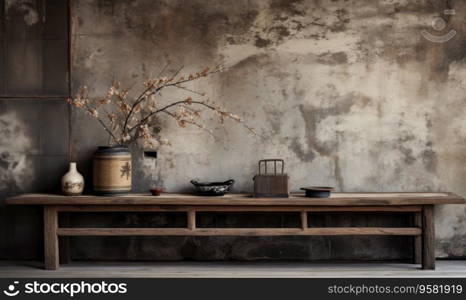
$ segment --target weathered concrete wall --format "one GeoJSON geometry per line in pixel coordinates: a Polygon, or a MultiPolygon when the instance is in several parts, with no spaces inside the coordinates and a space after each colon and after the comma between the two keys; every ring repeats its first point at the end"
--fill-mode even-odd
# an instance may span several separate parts
{"type": "Polygon", "coordinates": [[[68,151],[68,106],[63,100],[33,99],[0,99],[0,259],[37,259],[41,257],[42,251],[42,210],[38,207],[19,207],[5,206],[3,202],[6,197],[27,192],[44,192],[59,191],[60,178],[66,171],[69,158],[68,151]]]}
{"type": "Polygon", "coordinates": [[[42,257],[42,210],[37,207],[8,207],[4,205],[4,199],[9,196],[27,192],[43,192],[58,191],[61,177],[66,170],[69,159],[69,108],[64,99],[69,94],[68,73],[68,23],[67,2],[60,0],[0,0],[0,259],[37,259],[42,257]]]}
{"type": "MultiPolygon", "coordinates": [[[[173,145],[159,149],[158,160],[144,159],[141,153],[135,151],[135,190],[144,191],[153,184],[162,185],[169,191],[185,191],[190,189],[189,179],[196,178],[204,180],[236,179],[235,191],[250,191],[258,160],[262,158],[280,157],[285,159],[293,190],[309,185],[333,185],[340,191],[432,191],[447,190],[466,196],[465,176],[466,148],[465,101],[463,90],[465,78],[466,29],[463,21],[466,10],[465,1],[435,1],[305,0],[221,1],[143,0],[72,0],[71,82],[74,90],[86,83],[94,94],[103,93],[115,77],[129,87],[157,73],[169,58],[173,61],[169,72],[184,64],[186,72],[221,63],[229,67],[227,71],[195,83],[192,87],[203,91],[230,110],[243,116],[264,138],[253,137],[237,124],[229,123],[215,131],[217,141],[193,128],[179,128],[168,119],[161,119],[162,133],[173,145]],[[455,29],[457,35],[443,43],[432,43],[421,35],[422,29],[440,37],[455,29]],[[447,27],[440,32],[432,28],[432,21],[439,16],[447,20],[447,27]],[[454,9],[456,15],[444,15],[444,9],[454,9]]],[[[234,259],[285,258],[293,259],[410,258],[409,238],[181,238],[79,238],[73,240],[73,257],[85,259],[234,259]]],[[[446,206],[436,209],[437,233],[437,257],[466,257],[466,209],[462,206],[446,206]]],[[[106,143],[105,133],[91,119],[77,111],[72,111],[70,144],[72,159],[79,162],[78,168],[88,176],[90,156],[97,146],[106,143]]],[[[130,225],[145,222],[142,216],[101,218],[98,224],[123,222],[130,225]]],[[[289,227],[294,221],[281,215],[279,222],[271,216],[260,221],[289,227]]],[[[176,224],[177,219],[155,216],[149,223],[176,224]]],[[[23,175],[20,171],[7,173],[0,173],[8,181],[23,175]]],[[[206,224],[246,220],[240,219],[205,219],[206,224]]],[[[375,224],[370,216],[357,221],[369,225],[375,224]]],[[[383,221],[393,225],[402,222],[398,217],[383,221]]],[[[83,216],[76,224],[95,217],[83,216]]]]}
{"type": "MultiPolygon", "coordinates": [[[[95,92],[102,92],[114,77],[130,85],[156,73],[169,55],[173,62],[173,69],[184,64],[189,71],[220,62],[229,67],[228,71],[195,84],[232,111],[240,114],[264,136],[265,141],[248,135],[241,127],[230,124],[216,131],[217,141],[199,133],[194,129],[181,129],[169,121],[162,120],[163,133],[174,145],[160,149],[157,164],[139,156],[138,188],[144,190],[154,183],[163,185],[170,191],[187,190],[191,178],[237,180],[235,191],[250,191],[257,160],[268,157],[281,157],[285,159],[293,190],[306,185],[334,185],[341,191],[429,191],[446,190],[465,195],[466,155],[464,139],[466,135],[464,86],[466,38],[463,17],[466,12],[466,4],[462,1],[296,1],[280,0],[258,1],[96,1],[82,0],[73,2],[72,66],[74,87],[90,82],[95,92]],[[423,29],[437,36],[456,30],[456,36],[446,43],[433,43],[420,35],[423,29]],[[431,26],[433,19],[440,16],[448,22],[444,31],[436,31],[431,26]],[[444,15],[444,9],[454,9],[457,15],[444,15]]],[[[466,209],[462,206],[447,206],[436,210],[438,244],[437,255],[442,256],[466,256],[466,209]]],[[[92,152],[96,144],[80,141],[91,131],[87,118],[75,114],[72,147],[78,157],[92,152]]]]}

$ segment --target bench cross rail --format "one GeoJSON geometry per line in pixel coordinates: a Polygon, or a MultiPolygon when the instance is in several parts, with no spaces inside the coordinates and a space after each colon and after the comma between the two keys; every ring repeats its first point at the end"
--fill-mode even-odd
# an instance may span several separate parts
{"type": "Polygon", "coordinates": [[[464,198],[448,193],[334,193],[330,199],[311,199],[298,195],[293,195],[289,198],[252,198],[246,195],[228,195],[224,197],[204,197],[189,195],[170,194],[159,197],[152,197],[145,195],[134,195],[115,197],[77,196],[70,197],[55,195],[25,195],[9,198],[5,203],[13,205],[42,205],[44,210],[44,239],[45,269],[56,270],[60,262],[65,263],[69,260],[69,236],[76,236],[243,236],[323,235],[384,235],[413,236],[413,262],[417,264],[421,263],[423,269],[435,269],[435,261],[434,204],[465,204],[464,198]],[[182,228],[77,228],[69,226],[69,212],[147,212],[182,212],[186,214],[186,227],[182,228]],[[295,228],[197,228],[196,215],[200,212],[297,212],[300,218],[300,226],[295,228]],[[311,212],[366,212],[405,213],[413,216],[413,227],[309,227],[308,219],[311,212]],[[63,221],[60,227],[58,220],[59,213],[63,213],[63,221]]]}

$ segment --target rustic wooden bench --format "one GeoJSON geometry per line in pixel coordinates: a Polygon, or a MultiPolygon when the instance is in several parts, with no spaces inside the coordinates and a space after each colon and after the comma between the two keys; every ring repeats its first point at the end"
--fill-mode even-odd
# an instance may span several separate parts
{"type": "Polygon", "coordinates": [[[446,204],[465,204],[464,198],[450,193],[333,193],[331,198],[307,198],[299,193],[288,198],[253,198],[247,195],[232,194],[221,197],[205,197],[183,194],[167,194],[157,197],[145,195],[133,195],[113,197],[85,196],[68,196],[41,194],[29,194],[8,198],[5,203],[12,205],[41,205],[44,209],[44,228],[45,268],[53,270],[59,268],[59,237],[80,236],[247,236],[322,235],[397,235],[414,237],[414,263],[422,263],[422,269],[435,269],[434,226],[433,205],[446,204]],[[187,220],[187,228],[82,228],[60,227],[58,221],[58,212],[186,212],[187,220]],[[300,215],[301,226],[297,228],[196,228],[196,212],[294,212],[300,215]],[[388,227],[317,227],[308,226],[308,212],[366,212],[407,213],[413,217],[414,226],[398,228],[388,227]]]}

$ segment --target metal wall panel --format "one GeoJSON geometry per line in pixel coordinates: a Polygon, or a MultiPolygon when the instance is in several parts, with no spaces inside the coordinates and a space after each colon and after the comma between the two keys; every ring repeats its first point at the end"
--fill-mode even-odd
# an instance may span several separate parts
{"type": "Polygon", "coordinates": [[[4,0],[0,0],[0,18],[1,16],[0,23],[0,41],[3,40],[4,32],[4,17],[3,19],[4,13],[5,2],[4,0]]]}
{"type": "Polygon", "coordinates": [[[63,40],[67,41],[69,32],[68,27],[68,1],[60,0],[47,0],[45,3],[45,12],[46,18],[44,24],[44,33],[43,37],[47,40],[63,40]]]}
{"type": "Polygon", "coordinates": [[[68,95],[69,80],[68,13],[68,0],[0,0],[0,144],[1,148],[0,155],[0,259],[39,259],[43,258],[41,230],[42,212],[37,208],[4,206],[3,202],[6,197],[29,192],[59,192],[60,177],[66,172],[69,159],[69,107],[65,100],[68,95]]]}
{"type": "Polygon", "coordinates": [[[42,214],[40,209],[29,207],[14,207],[4,205],[4,199],[9,196],[25,193],[49,192],[58,193],[60,188],[60,179],[67,171],[69,158],[68,151],[69,136],[68,129],[68,105],[64,100],[31,98],[26,99],[2,98],[0,104],[0,259],[42,259],[42,214]]]}
{"type": "Polygon", "coordinates": [[[1,82],[4,88],[0,88],[0,96],[7,97],[33,97],[68,96],[69,89],[68,54],[68,2],[56,0],[1,0],[2,7],[1,16],[3,27],[3,36],[4,36],[2,57],[3,61],[1,82]]]}
{"type": "Polygon", "coordinates": [[[42,41],[36,39],[34,40],[19,39],[15,40],[6,40],[5,71],[5,94],[15,97],[15,96],[34,95],[41,95],[42,87],[42,41]]]}
{"type": "Polygon", "coordinates": [[[42,93],[46,95],[68,95],[69,78],[68,67],[68,40],[46,40],[43,42],[42,55],[42,93]]]}
{"type": "Polygon", "coordinates": [[[0,0],[0,95],[4,94],[4,45],[5,47],[4,40],[4,7],[5,5],[4,0],[0,0]]]}
{"type": "Polygon", "coordinates": [[[4,85],[5,85],[4,81],[4,77],[5,71],[4,73],[5,68],[4,63],[4,42],[1,38],[0,40],[0,94],[1,96],[4,92],[4,85]]]}

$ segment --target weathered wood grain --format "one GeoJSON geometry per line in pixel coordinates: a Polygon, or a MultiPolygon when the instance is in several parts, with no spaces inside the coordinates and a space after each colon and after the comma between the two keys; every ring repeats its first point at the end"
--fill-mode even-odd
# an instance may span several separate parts
{"type": "Polygon", "coordinates": [[[44,209],[44,253],[45,269],[52,270],[56,270],[59,266],[59,260],[58,237],[57,233],[58,223],[58,216],[55,206],[45,206],[44,209]]]}
{"type": "MultiPolygon", "coordinates": [[[[66,264],[70,263],[71,259],[71,256],[70,251],[71,253],[70,244],[70,238],[65,236],[61,236],[63,237],[59,237],[59,258],[60,264],[66,264]]],[[[58,222],[60,227],[70,227],[70,217],[69,213],[65,212],[59,215],[59,217],[58,222]]],[[[58,213],[58,209],[56,209],[57,211],[58,213]]]]}
{"type": "Polygon", "coordinates": [[[39,268],[39,263],[35,261],[0,261],[0,278],[92,278],[202,278],[375,278],[420,278],[432,278],[436,281],[440,278],[447,277],[451,278],[455,277],[459,280],[466,278],[466,260],[442,260],[437,262],[438,267],[435,272],[426,272],[414,265],[403,262],[367,262],[364,258],[356,257],[352,263],[340,262],[278,261],[230,261],[224,262],[216,261],[202,262],[198,261],[154,262],[101,262],[89,261],[75,262],[54,272],[50,272],[39,268]]]}
{"type": "Polygon", "coordinates": [[[158,212],[183,212],[191,210],[195,210],[199,212],[299,212],[303,211],[312,212],[398,212],[403,213],[422,212],[422,206],[416,205],[394,206],[311,206],[254,206],[224,205],[210,206],[206,205],[200,206],[170,205],[58,205],[57,210],[65,212],[100,212],[104,211],[111,212],[111,211],[118,212],[147,212],[151,211],[158,212]]]}
{"type": "Polygon", "coordinates": [[[331,198],[307,198],[300,194],[295,194],[288,198],[253,198],[245,194],[231,194],[221,197],[207,197],[185,194],[167,194],[157,197],[146,195],[133,195],[113,197],[85,196],[69,196],[42,194],[29,194],[13,197],[6,200],[6,204],[17,205],[215,205],[239,206],[243,205],[260,206],[379,206],[402,205],[420,205],[443,204],[465,204],[464,198],[450,193],[338,193],[334,193],[331,198]]]}
{"type": "Polygon", "coordinates": [[[58,269],[58,237],[77,236],[235,236],[275,236],[298,235],[406,235],[415,237],[414,253],[414,262],[418,263],[421,251],[423,269],[435,269],[434,243],[433,206],[437,204],[464,203],[464,198],[448,193],[334,193],[331,198],[319,199],[306,198],[299,194],[286,198],[253,198],[247,195],[232,194],[222,197],[204,197],[192,195],[168,194],[158,197],[143,195],[133,195],[113,197],[83,196],[68,197],[59,195],[33,194],[18,196],[7,199],[7,204],[20,205],[44,205],[44,227],[46,262],[46,269],[58,269]],[[182,211],[187,213],[187,228],[57,228],[57,214],[59,212],[84,211],[96,212],[103,211],[182,211]],[[196,228],[196,212],[210,212],[245,212],[249,211],[272,212],[299,212],[301,224],[300,228],[196,228]],[[416,213],[414,227],[397,228],[383,227],[308,227],[308,212],[373,212],[416,213]],[[422,234],[422,252],[419,248],[422,234]]]}
{"type": "Polygon", "coordinates": [[[305,230],[308,228],[308,215],[307,211],[301,211],[300,215],[301,223],[301,227],[304,231],[305,230]]]}
{"type": "MultiPolygon", "coordinates": [[[[422,236],[418,236],[414,237],[414,243],[413,247],[414,249],[413,262],[416,264],[421,264],[422,262],[422,236]]],[[[422,212],[420,213],[415,213],[414,216],[414,226],[419,227],[417,228],[422,228],[422,212]]]]}
{"type": "Polygon", "coordinates": [[[434,223],[434,219],[433,206],[425,206],[423,209],[423,214],[422,221],[423,225],[422,232],[423,232],[422,239],[422,268],[431,270],[435,269],[435,240],[434,223]]]}
{"type": "Polygon", "coordinates": [[[192,209],[187,212],[187,221],[188,229],[192,230],[196,229],[196,212],[192,209]]]}
{"type": "Polygon", "coordinates": [[[199,236],[274,236],[297,235],[400,235],[415,236],[421,234],[421,229],[412,227],[402,228],[363,227],[326,227],[324,228],[308,228],[304,229],[300,228],[196,228],[192,229],[186,228],[58,228],[58,235],[63,236],[115,236],[119,235],[138,236],[177,236],[181,235],[192,236],[190,235],[199,236]]]}

